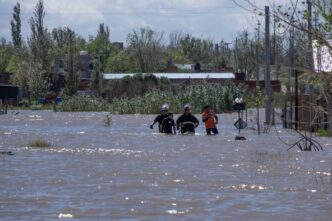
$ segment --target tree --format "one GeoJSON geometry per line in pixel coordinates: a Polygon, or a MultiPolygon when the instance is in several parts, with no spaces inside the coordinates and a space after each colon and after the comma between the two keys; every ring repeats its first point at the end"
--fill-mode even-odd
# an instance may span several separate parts
{"type": "Polygon", "coordinates": [[[13,19],[11,22],[11,27],[12,39],[14,46],[20,48],[22,44],[21,29],[20,9],[20,4],[17,2],[13,9],[13,19]]]}
{"type": "Polygon", "coordinates": [[[100,68],[100,61],[96,59],[94,59],[93,62],[93,67],[90,86],[95,92],[99,92],[100,90],[100,79],[101,81],[100,76],[101,73],[100,68]]]}
{"type": "Polygon", "coordinates": [[[54,47],[61,53],[66,53],[68,49],[68,47],[70,47],[73,45],[69,45],[72,43],[72,39],[77,37],[74,31],[68,27],[60,27],[58,28],[54,28],[52,31],[52,38],[54,42],[54,47]]]}
{"type": "Polygon", "coordinates": [[[87,46],[88,51],[90,55],[91,55],[100,62],[100,71],[103,72],[105,71],[108,59],[113,49],[109,38],[110,36],[109,27],[104,25],[104,23],[101,23],[97,32],[97,34],[95,38],[91,37],[91,38],[87,46]]]}
{"type": "Polygon", "coordinates": [[[97,38],[101,38],[105,40],[105,41],[109,41],[110,35],[109,27],[103,23],[100,23],[99,25],[99,29],[97,34],[97,38]]]}
{"type": "Polygon", "coordinates": [[[133,55],[133,54],[126,50],[122,50],[118,51],[117,50],[112,52],[107,62],[106,71],[109,72],[115,73],[119,72],[124,73],[135,73],[140,71],[140,68],[138,62],[137,57],[133,55]]]}
{"type": "Polygon", "coordinates": [[[64,94],[70,96],[74,95],[77,92],[79,84],[79,73],[77,67],[77,55],[75,47],[76,43],[76,38],[73,32],[72,35],[69,36],[68,41],[68,45],[66,54],[67,68],[68,72],[65,76],[65,83],[64,94]]]}
{"type": "Polygon", "coordinates": [[[162,47],[163,33],[159,33],[154,31],[147,27],[148,28],[141,28],[138,30],[134,30],[132,33],[128,34],[127,41],[129,46],[129,50],[133,52],[139,63],[141,73],[148,73],[156,71],[161,69],[164,63],[164,59],[165,55],[162,47]]]}
{"type": "Polygon", "coordinates": [[[184,55],[190,59],[193,63],[197,63],[197,62],[205,64],[209,63],[212,59],[213,55],[213,44],[211,40],[202,39],[194,37],[188,34],[180,40],[180,47],[184,55]]]}
{"type": "Polygon", "coordinates": [[[13,46],[7,42],[5,38],[1,38],[0,41],[0,72],[4,72],[5,71],[8,64],[12,55],[14,54],[13,46]]]}
{"type": "Polygon", "coordinates": [[[51,44],[51,39],[46,27],[44,27],[44,18],[45,16],[43,0],[39,0],[35,8],[34,15],[35,16],[31,17],[29,22],[30,24],[31,31],[31,35],[29,39],[28,38],[28,42],[34,61],[41,64],[43,69],[45,70],[49,70],[50,69],[50,65],[51,59],[49,55],[49,51],[51,44]]]}
{"type": "Polygon", "coordinates": [[[36,100],[39,96],[43,96],[47,91],[49,87],[47,80],[45,78],[45,72],[42,67],[40,63],[36,63],[32,60],[28,58],[27,59],[20,62],[18,67],[17,72],[14,76],[13,81],[16,85],[22,88],[24,96],[28,97],[32,100],[36,100]]]}
{"type": "Polygon", "coordinates": [[[254,43],[254,39],[250,39],[247,31],[245,31],[239,34],[234,42],[235,48],[234,47],[236,57],[237,71],[244,73],[246,73],[246,78],[249,80],[251,78],[252,74],[255,69],[255,58],[254,47],[252,47],[256,44],[254,43]]]}

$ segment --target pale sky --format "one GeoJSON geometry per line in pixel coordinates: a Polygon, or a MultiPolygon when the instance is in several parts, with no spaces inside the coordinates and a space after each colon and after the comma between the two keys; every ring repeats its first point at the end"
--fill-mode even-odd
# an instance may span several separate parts
{"type": "MultiPolygon", "coordinates": [[[[198,37],[209,38],[217,42],[221,40],[232,41],[239,32],[246,30],[252,33],[257,23],[257,17],[237,5],[231,0],[44,0],[45,10],[46,14],[44,23],[50,31],[54,28],[67,26],[71,28],[78,34],[87,39],[89,35],[96,35],[98,29],[99,23],[104,23],[109,26],[111,41],[115,41],[126,42],[127,35],[135,29],[142,27],[149,27],[154,30],[160,32],[164,32],[166,42],[168,39],[169,33],[173,31],[181,31],[184,35],[188,33],[198,37]]],[[[25,39],[30,35],[29,20],[33,13],[37,0],[0,0],[0,38],[3,37],[11,41],[10,21],[12,20],[13,7],[18,1],[21,5],[22,34],[25,39]]],[[[274,1],[272,0],[254,0],[259,6],[263,7],[274,1]]],[[[243,0],[235,0],[241,5],[248,7],[243,0]]],[[[289,0],[277,0],[276,3],[285,2],[289,2],[289,0]]]]}

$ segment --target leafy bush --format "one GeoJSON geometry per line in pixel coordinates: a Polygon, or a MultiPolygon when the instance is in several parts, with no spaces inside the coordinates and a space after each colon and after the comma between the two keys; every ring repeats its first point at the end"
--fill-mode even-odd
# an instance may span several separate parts
{"type": "Polygon", "coordinates": [[[47,142],[43,140],[39,140],[41,139],[30,142],[28,146],[30,147],[39,148],[44,148],[52,146],[47,142]]]}
{"type": "Polygon", "coordinates": [[[323,137],[332,137],[332,133],[330,131],[322,129],[320,129],[317,131],[317,135],[323,137]]]}
{"type": "Polygon", "coordinates": [[[104,100],[91,96],[83,96],[73,95],[75,96],[65,97],[64,96],[63,101],[59,106],[58,110],[65,112],[85,112],[94,111],[98,112],[103,111],[108,111],[109,109],[109,103],[104,100]]]}

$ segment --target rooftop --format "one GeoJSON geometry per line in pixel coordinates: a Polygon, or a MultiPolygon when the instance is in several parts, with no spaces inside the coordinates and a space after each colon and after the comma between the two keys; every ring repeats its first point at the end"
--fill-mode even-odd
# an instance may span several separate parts
{"type": "MultiPolygon", "coordinates": [[[[159,78],[161,77],[165,77],[169,79],[234,79],[235,77],[234,73],[228,72],[230,73],[150,73],[159,78]]],[[[135,75],[135,73],[103,73],[103,79],[107,80],[111,80],[120,79],[127,76],[131,76],[131,77],[135,75]]],[[[143,75],[147,75],[145,72],[143,75]]]]}

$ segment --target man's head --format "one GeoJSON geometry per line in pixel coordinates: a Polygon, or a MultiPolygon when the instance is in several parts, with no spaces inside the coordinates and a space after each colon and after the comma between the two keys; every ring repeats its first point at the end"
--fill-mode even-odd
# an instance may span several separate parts
{"type": "Polygon", "coordinates": [[[186,104],[183,109],[183,110],[185,114],[189,114],[190,112],[190,105],[188,104],[186,104]]]}
{"type": "Polygon", "coordinates": [[[213,108],[209,105],[205,105],[203,108],[204,112],[210,112],[212,109],[213,108]]]}
{"type": "Polygon", "coordinates": [[[164,104],[161,108],[161,114],[166,115],[168,114],[169,106],[168,104],[164,104]]]}

